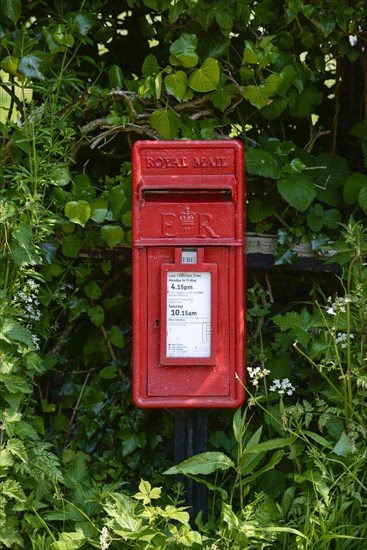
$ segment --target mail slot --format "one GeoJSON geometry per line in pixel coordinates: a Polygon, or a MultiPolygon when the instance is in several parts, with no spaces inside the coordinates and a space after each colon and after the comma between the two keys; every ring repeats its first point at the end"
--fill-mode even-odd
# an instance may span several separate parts
{"type": "Polygon", "coordinates": [[[244,399],[244,146],[237,140],[213,141],[139,141],[134,144],[132,153],[133,185],[133,398],[138,407],[168,407],[185,408],[238,407],[244,399]]]}

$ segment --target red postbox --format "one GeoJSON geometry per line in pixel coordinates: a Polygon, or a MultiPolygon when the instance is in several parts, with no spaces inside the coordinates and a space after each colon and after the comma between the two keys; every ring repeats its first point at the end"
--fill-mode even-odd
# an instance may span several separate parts
{"type": "Polygon", "coordinates": [[[132,157],[133,173],[133,397],[138,407],[170,407],[185,408],[238,407],[244,399],[244,153],[242,144],[235,140],[217,141],[140,141],[134,144],[132,157]]]}

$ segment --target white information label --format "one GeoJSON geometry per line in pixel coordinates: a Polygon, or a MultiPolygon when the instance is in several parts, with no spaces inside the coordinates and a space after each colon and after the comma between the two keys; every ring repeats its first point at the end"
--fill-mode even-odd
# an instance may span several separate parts
{"type": "Polygon", "coordinates": [[[182,253],[182,263],[185,264],[196,264],[197,262],[197,251],[195,250],[183,250],[182,253]]]}
{"type": "Polygon", "coordinates": [[[189,358],[193,357],[210,358],[211,340],[210,330],[211,322],[211,272],[167,272],[167,323],[166,356],[170,357],[189,358]]]}

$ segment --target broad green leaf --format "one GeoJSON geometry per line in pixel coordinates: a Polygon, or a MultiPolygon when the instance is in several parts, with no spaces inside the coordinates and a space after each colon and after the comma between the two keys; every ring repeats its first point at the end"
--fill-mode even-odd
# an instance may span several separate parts
{"type": "Polygon", "coordinates": [[[49,183],[53,185],[62,187],[67,185],[70,180],[70,173],[68,165],[64,163],[56,163],[52,168],[50,172],[49,178],[49,183]]]}
{"type": "Polygon", "coordinates": [[[84,200],[79,200],[77,201],[72,201],[68,202],[65,206],[65,214],[68,219],[72,222],[80,225],[84,227],[88,220],[89,220],[91,211],[90,206],[88,202],[84,200]]]}
{"type": "Polygon", "coordinates": [[[179,128],[181,123],[180,118],[173,110],[169,109],[160,109],[153,112],[149,119],[150,125],[166,139],[172,139],[177,136],[177,132],[179,128]]]}
{"type": "Polygon", "coordinates": [[[296,69],[291,65],[287,65],[280,71],[280,80],[277,85],[276,90],[276,94],[281,96],[281,97],[285,98],[288,91],[293,82],[296,75],[296,69]]]}
{"type": "Polygon", "coordinates": [[[260,176],[273,179],[277,179],[280,175],[280,166],[276,156],[269,152],[262,149],[252,149],[247,152],[246,157],[246,169],[248,174],[260,176]]]}
{"type": "Polygon", "coordinates": [[[123,88],[124,84],[124,77],[121,69],[120,66],[116,65],[112,65],[109,70],[108,72],[109,82],[111,87],[114,88],[123,88]]]}
{"type": "Polygon", "coordinates": [[[207,32],[200,33],[200,40],[198,44],[197,51],[200,59],[213,58],[219,59],[226,55],[229,49],[231,43],[230,39],[218,30],[211,29],[207,32]]]}
{"type": "Polygon", "coordinates": [[[75,234],[71,234],[66,236],[62,245],[62,250],[63,254],[67,257],[74,258],[78,257],[80,251],[82,247],[83,243],[79,236],[75,234]]]}
{"type": "Polygon", "coordinates": [[[251,64],[256,64],[258,61],[258,55],[259,51],[253,43],[253,42],[249,41],[245,41],[245,47],[242,59],[242,65],[251,64]]]}
{"type": "Polygon", "coordinates": [[[231,105],[232,100],[234,96],[239,95],[238,89],[232,84],[228,84],[218,88],[214,93],[212,97],[212,101],[214,106],[223,112],[231,105]]]}
{"type": "Polygon", "coordinates": [[[183,67],[187,68],[191,68],[196,66],[199,60],[198,56],[195,50],[197,46],[198,40],[196,35],[194,34],[183,33],[179,39],[178,39],[171,45],[170,50],[171,54],[176,58],[183,67]]]}
{"type": "Polygon", "coordinates": [[[235,15],[231,5],[228,1],[224,0],[215,1],[213,7],[213,11],[214,15],[219,27],[228,31],[232,28],[235,15]]]}
{"type": "Polygon", "coordinates": [[[248,216],[250,221],[254,223],[258,223],[273,215],[276,210],[276,204],[273,202],[262,202],[259,198],[250,199],[248,207],[248,216]]]}
{"type": "Polygon", "coordinates": [[[142,76],[145,78],[149,76],[153,76],[158,74],[159,72],[159,65],[157,59],[153,54],[149,54],[144,60],[142,67],[142,76]]]}
{"type": "Polygon", "coordinates": [[[73,185],[72,189],[74,200],[78,201],[79,200],[84,200],[88,202],[96,196],[96,189],[91,183],[89,176],[86,174],[76,174],[73,178],[73,185]]]}
{"type": "Polygon", "coordinates": [[[355,444],[354,446],[353,442],[347,434],[343,431],[338,441],[335,445],[333,449],[333,452],[339,456],[345,457],[349,454],[351,454],[356,453],[355,444]]]}
{"type": "Polygon", "coordinates": [[[33,53],[25,56],[21,58],[18,68],[20,73],[24,76],[28,78],[36,78],[41,80],[45,80],[45,77],[43,73],[44,69],[45,56],[42,52],[38,54],[33,53]]]}
{"type": "Polygon", "coordinates": [[[95,198],[97,199],[93,199],[90,203],[89,202],[91,211],[90,212],[90,218],[94,221],[99,224],[103,223],[106,220],[108,212],[108,205],[107,201],[102,198],[95,198]]]}
{"type": "Polygon", "coordinates": [[[333,14],[327,14],[318,17],[318,22],[317,24],[320,29],[325,37],[332,33],[334,29],[336,24],[335,17],[333,14]]]}
{"type": "Polygon", "coordinates": [[[116,246],[122,242],[124,235],[124,231],[121,226],[113,225],[104,225],[101,229],[101,233],[102,237],[107,244],[110,249],[114,248],[116,246]]]}
{"type": "Polygon", "coordinates": [[[96,21],[94,17],[91,13],[81,12],[76,12],[72,20],[73,28],[78,34],[85,37],[94,25],[96,21]]]}
{"type": "Polygon", "coordinates": [[[309,207],[316,196],[316,189],[312,178],[303,174],[296,175],[290,175],[279,180],[277,184],[279,192],[283,199],[294,208],[302,212],[309,208],[309,207]]]}
{"type": "Polygon", "coordinates": [[[144,432],[134,433],[130,431],[125,431],[127,432],[122,432],[121,436],[122,442],[122,453],[123,459],[132,453],[138,448],[144,449],[146,445],[146,433],[144,432]]]}
{"type": "Polygon", "coordinates": [[[102,291],[100,285],[94,280],[93,280],[84,285],[83,289],[85,293],[91,300],[95,300],[99,299],[102,295],[102,291]]]}
{"type": "Polygon", "coordinates": [[[281,114],[287,107],[288,103],[284,98],[277,97],[268,101],[267,105],[264,106],[261,110],[262,115],[271,120],[278,118],[281,114]]]}
{"type": "Polygon", "coordinates": [[[243,88],[243,94],[244,98],[248,100],[252,105],[259,109],[264,107],[268,104],[269,96],[267,88],[263,85],[256,86],[254,85],[249,85],[243,88]]]}
{"type": "Polygon", "coordinates": [[[346,159],[338,155],[329,153],[321,153],[314,161],[313,168],[311,173],[316,185],[317,198],[322,201],[331,206],[337,206],[341,197],[341,190],[348,178],[348,165],[346,159]]]}
{"type": "Polygon", "coordinates": [[[17,76],[18,74],[18,69],[20,60],[16,57],[11,55],[10,56],[6,56],[1,60],[0,64],[0,68],[4,71],[8,73],[13,76],[17,76]]]}
{"type": "Polygon", "coordinates": [[[187,87],[187,76],[185,72],[181,71],[176,72],[166,76],[164,80],[165,88],[166,86],[167,93],[171,95],[181,102],[185,95],[187,87]]]}
{"type": "Polygon", "coordinates": [[[341,215],[340,211],[336,209],[332,209],[324,210],[322,206],[318,204],[313,207],[310,207],[309,212],[307,218],[307,223],[311,230],[317,232],[321,230],[324,225],[332,229],[335,229],[341,221],[341,215]]]}
{"type": "Polygon", "coordinates": [[[294,311],[286,313],[285,315],[277,315],[272,318],[273,322],[283,331],[288,331],[293,340],[299,342],[305,346],[309,343],[311,336],[311,329],[317,325],[317,320],[305,308],[299,313],[294,311]]]}
{"type": "Polygon", "coordinates": [[[323,98],[323,94],[319,92],[315,84],[309,82],[299,96],[294,96],[291,105],[290,110],[292,115],[300,118],[304,118],[309,116],[315,111],[315,107],[319,106],[323,98]]]}
{"type": "Polygon", "coordinates": [[[343,190],[343,194],[345,203],[349,205],[357,203],[359,194],[362,188],[367,188],[367,175],[357,172],[347,178],[343,190]]]}
{"type": "Polygon", "coordinates": [[[183,474],[191,474],[195,475],[202,474],[206,475],[214,472],[218,470],[223,470],[225,471],[235,466],[232,460],[226,455],[220,452],[208,452],[199,454],[184,461],[177,465],[170,468],[163,473],[169,475],[182,473],[183,474]]]}
{"type": "Polygon", "coordinates": [[[105,379],[115,379],[118,375],[118,370],[116,366],[114,365],[109,365],[100,370],[99,372],[99,376],[105,379]]]}
{"type": "Polygon", "coordinates": [[[358,202],[362,209],[366,211],[367,211],[367,186],[363,186],[360,190],[358,194],[358,202]]]}
{"type": "Polygon", "coordinates": [[[194,91],[203,92],[211,91],[216,89],[219,82],[220,76],[220,72],[219,65],[218,61],[212,58],[207,58],[204,62],[199,69],[197,69],[190,75],[189,79],[188,84],[194,91]]]}
{"type": "Polygon", "coordinates": [[[121,330],[118,326],[114,325],[107,331],[107,334],[110,342],[115,346],[119,348],[123,348],[125,344],[125,341],[124,336],[121,330]]]}
{"type": "Polygon", "coordinates": [[[88,315],[91,321],[94,325],[98,327],[102,325],[104,322],[105,317],[103,308],[100,304],[95,306],[88,309],[88,315]]]}
{"type": "Polygon", "coordinates": [[[33,252],[34,245],[32,229],[28,224],[24,223],[20,223],[14,227],[13,232],[13,238],[17,241],[20,246],[28,252],[31,253],[33,252]]]}
{"type": "Polygon", "coordinates": [[[0,0],[0,14],[2,14],[9,19],[15,24],[17,23],[20,17],[22,9],[22,0],[0,0]]]}

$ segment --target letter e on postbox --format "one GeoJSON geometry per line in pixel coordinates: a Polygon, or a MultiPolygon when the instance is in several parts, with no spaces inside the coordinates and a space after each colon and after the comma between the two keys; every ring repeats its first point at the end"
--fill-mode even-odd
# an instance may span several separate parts
{"type": "Polygon", "coordinates": [[[244,397],[244,201],[244,147],[238,140],[219,140],[215,141],[139,141],[134,144],[132,156],[133,176],[133,293],[133,399],[138,407],[203,408],[237,407],[242,404],[244,397]]]}

